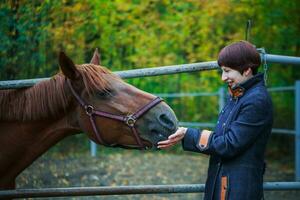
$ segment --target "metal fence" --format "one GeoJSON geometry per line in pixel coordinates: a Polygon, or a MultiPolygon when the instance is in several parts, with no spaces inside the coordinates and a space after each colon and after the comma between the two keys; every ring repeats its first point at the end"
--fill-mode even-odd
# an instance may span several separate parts
{"type": "MultiPolygon", "coordinates": [[[[187,93],[167,93],[155,94],[163,98],[173,98],[192,97],[200,97],[215,96],[219,98],[218,104],[219,112],[221,111],[225,104],[226,99],[225,96],[225,90],[222,86],[217,92],[207,92],[187,93]]],[[[183,126],[200,127],[207,127],[211,128],[215,127],[215,123],[201,122],[179,122],[179,124],[183,126]]],[[[295,91],[296,85],[294,86],[276,87],[268,88],[269,93],[270,92],[291,92],[295,93],[295,91]]],[[[271,133],[276,133],[294,135],[296,134],[296,131],[293,129],[273,128],[271,133]]],[[[299,121],[300,119],[295,119],[295,121],[299,121]]]]}
{"type": "MultiPolygon", "coordinates": [[[[205,92],[183,93],[162,93],[156,94],[154,95],[159,96],[163,98],[174,98],[195,97],[206,97],[215,96],[219,98],[218,103],[219,113],[224,106],[225,102],[225,90],[222,86],[218,91],[214,92],[205,92]]],[[[215,123],[203,122],[184,122],[182,121],[178,123],[180,126],[191,127],[209,128],[213,128],[215,127],[215,123]]],[[[270,92],[292,92],[296,94],[296,90],[297,86],[295,82],[295,86],[276,87],[268,88],[269,93],[270,92]]],[[[272,133],[279,134],[283,134],[292,135],[296,136],[296,126],[295,129],[274,128],[272,129],[272,133]]],[[[298,162],[295,162],[295,180],[300,181],[300,166],[298,162]]],[[[90,143],[90,148],[91,156],[96,156],[97,148],[97,144],[92,141],[90,143]]],[[[296,148],[295,149],[295,161],[296,161],[300,160],[300,151],[296,148]]],[[[300,120],[299,116],[295,115],[295,125],[299,124],[300,120]]],[[[297,137],[295,140],[296,147],[299,147],[300,147],[300,141],[297,137]]],[[[297,95],[295,95],[295,102],[299,102],[300,101],[296,99],[297,95]]]]}
{"type": "MultiPolygon", "coordinates": [[[[209,70],[214,70],[219,68],[217,61],[212,61],[208,62],[202,62],[198,63],[186,64],[167,66],[156,67],[131,70],[113,72],[118,75],[124,79],[142,77],[157,76],[162,75],[166,75],[190,72],[209,70]]],[[[44,80],[48,80],[50,78],[39,78],[37,79],[26,79],[22,80],[4,81],[0,81],[0,89],[13,89],[33,86],[35,84],[39,82],[44,80]]],[[[296,65],[300,65],[300,57],[285,56],[269,54],[261,54],[262,60],[271,63],[276,63],[296,65]]]]}
{"type": "MultiPolygon", "coordinates": [[[[0,191],[0,198],[12,198],[49,197],[56,197],[79,196],[85,196],[108,195],[118,195],[141,194],[163,194],[186,193],[200,193],[204,192],[205,184],[180,184],[178,185],[151,185],[133,186],[99,187],[83,187],[61,188],[55,188],[33,189],[20,189],[14,190],[0,191]]],[[[268,182],[264,183],[263,187],[265,191],[295,190],[300,190],[300,182],[268,182]]]]}
{"type": "MultiPolygon", "coordinates": [[[[183,193],[204,192],[204,184],[188,184],[186,185],[167,185],[133,186],[109,187],[96,187],[74,188],[26,189],[4,190],[0,192],[0,198],[18,198],[41,197],[51,197],[74,196],[108,195],[135,194],[174,193],[183,193]]],[[[207,62],[161,67],[149,68],[116,72],[114,72],[123,78],[130,78],[152,76],[198,71],[218,69],[217,61],[213,61],[211,62],[207,62]]],[[[297,80],[295,90],[296,101],[295,104],[295,119],[298,119],[295,123],[295,131],[296,135],[295,140],[295,150],[298,155],[300,154],[300,81],[297,80]]],[[[295,57],[266,54],[261,54],[261,58],[268,63],[275,63],[300,65],[300,57],[295,57]]],[[[41,79],[33,79],[10,81],[0,81],[0,89],[12,89],[25,87],[29,87],[43,80],[47,80],[49,78],[45,78],[41,79]]],[[[270,183],[264,183],[264,190],[300,190],[300,182],[268,182],[270,183]]],[[[300,181],[300,157],[297,157],[295,162],[296,164],[296,180],[300,181]]]]}

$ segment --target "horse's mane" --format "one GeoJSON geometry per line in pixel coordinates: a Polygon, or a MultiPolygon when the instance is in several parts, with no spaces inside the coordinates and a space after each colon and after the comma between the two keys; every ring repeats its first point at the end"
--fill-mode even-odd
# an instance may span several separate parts
{"type": "MultiPolygon", "coordinates": [[[[65,76],[60,72],[54,76],[49,80],[43,81],[29,88],[4,90],[0,90],[0,121],[27,121],[58,118],[66,113],[69,108],[72,98],[74,98],[71,93],[66,91],[67,89],[65,82],[66,80],[65,76]]],[[[111,85],[110,84],[109,79],[113,78],[115,80],[121,80],[107,69],[106,68],[91,64],[85,64],[81,65],[78,65],[77,68],[81,75],[85,88],[90,95],[95,91],[100,91],[109,90],[111,85]]]]}

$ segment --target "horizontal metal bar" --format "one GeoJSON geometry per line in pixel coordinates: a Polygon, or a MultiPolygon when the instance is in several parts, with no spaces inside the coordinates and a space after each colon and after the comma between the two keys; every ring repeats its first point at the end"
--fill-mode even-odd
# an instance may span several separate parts
{"type": "Polygon", "coordinates": [[[217,92],[195,92],[191,93],[162,93],[154,94],[154,95],[165,98],[171,98],[184,97],[188,97],[205,96],[217,96],[220,94],[217,92]]]}
{"type": "Polygon", "coordinates": [[[272,133],[278,133],[282,134],[295,135],[296,133],[296,131],[294,130],[289,129],[285,129],[273,128],[272,131],[272,133]]]}
{"type": "MultiPolygon", "coordinates": [[[[205,127],[205,128],[207,127],[212,128],[216,126],[216,124],[214,123],[210,123],[194,122],[179,122],[179,125],[182,126],[199,127],[205,127]]],[[[272,131],[272,133],[277,133],[284,134],[295,135],[296,131],[295,130],[287,129],[273,128],[272,131]]]]}
{"type": "Polygon", "coordinates": [[[203,62],[187,64],[176,65],[147,68],[131,70],[121,71],[116,71],[115,73],[121,77],[126,79],[128,78],[147,77],[152,76],[167,75],[181,73],[193,72],[198,71],[211,70],[218,69],[219,67],[216,61],[211,61],[207,62],[203,62]]]}
{"type": "MultiPolygon", "coordinates": [[[[206,62],[187,64],[168,66],[158,67],[139,69],[131,70],[119,71],[113,72],[122,78],[124,79],[140,77],[156,76],[161,75],[173,74],[190,72],[217,69],[218,65],[216,61],[212,61],[210,62],[206,62]]],[[[33,86],[35,84],[39,82],[44,80],[48,80],[50,78],[40,78],[38,79],[30,79],[18,80],[4,81],[0,81],[0,89],[13,89],[33,86]]]]}
{"type": "Polygon", "coordinates": [[[263,186],[264,190],[267,191],[277,191],[282,190],[280,191],[285,190],[300,190],[300,182],[265,182],[263,186]]]}
{"type": "MultiPolygon", "coordinates": [[[[219,91],[217,92],[199,92],[181,93],[158,93],[153,95],[159,96],[165,98],[172,98],[185,97],[189,97],[206,96],[218,96],[220,95],[219,91]]],[[[271,92],[277,92],[294,91],[295,89],[295,87],[293,86],[284,86],[280,87],[274,87],[268,88],[268,91],[271,92]]]]}
{"type": "Polygon", "coordinates": [[[0,198],[19,198],[40,197],[52,197],[75,196],[81,196],[104,195],[117,195],[140,194],[151,194],[174,193],[189,193],[204,192],[204,184],[188,184],[186,185],[154,185],[132,186],[105,187],[84,187],[62,188],[55,188],[33,189],[20,189],[12,190],[0,191],[0,198]]]}
{"type": "Polygon", "coordinates": [[[295,89],[295,87],[293,86],[285,86],[281,87],[274,87],[268,88],[268,91],[271,92],[286,91],[294,91],[295,89]]]}
{"type": "MultiPolygon", "coordinates": [[[[209,62],[204,62],[188,64],[177,65],[157,67],[149,68],[137,69],[133,70],[119,71],[113,72],[116,74],[125,79],[130,78],[143,77],[173,74],[191,72],[198,71],[218,69],[218,65],[216,61],[211,61],[209,62]]],[[[33,86],[35,84],[43,80],[46,80],[50,78],[40,78],[38,79],[12,80],[10,81],[0,81],[0,89],[13,89],[33,86]]],[[[267,62],[276,63],[289,64],[300,65],[300,57],[285,56],[268,54],[265,54],[267,62]]]]}
{"type": "Polygon", "coordinates": [[[300,57],[287,56],[279,55],[270,54],[266,54],[266,59],[267,63],[276,63],[285,64],[300,65],[300,57]]]}
{"type": "Polygon", "coordinates": [[[39,78],[35,79],[29,79],[17,80],[1,81],[0,82],[0,89],[12,89],[23,88],[30,87],[38,83],[39,82],[46,80],[48,80],[51,78],[39,78]]]}
{"type": "MultiPolygon", "coordinates": [[[[204,192],[205,184],[181,184],[179,185],[153,185],[131,186],[103,187],[82,187],[60,188],[54,188],[32,189],[24,189],[6,190],[0,191],[0,198],[25,198],[48,197],[55,197],[78,196],[85,196],[108,195],[118,195],[141,194],[155,194],[178,193],[200,193],[204,192]]],[[[267,182],[263,185],[265,191],[274,190],[300,190],[300,182],[267,182]]]]}
{"type": "Polygon", "coordinates": [[[216,126],[216,124],[214,123],[207,123],[203,122],[205,123],[197,122],[179,122],[180,127],[181,126],[185,126],[198,127],[208,127],[212,128],[216,126]]]}

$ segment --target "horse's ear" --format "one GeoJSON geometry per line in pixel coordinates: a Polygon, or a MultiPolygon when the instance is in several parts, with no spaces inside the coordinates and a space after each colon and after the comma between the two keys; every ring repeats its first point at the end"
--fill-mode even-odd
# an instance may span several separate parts
{"type": "Polygon", "coordinates": [[[68,57],[66,55],[64,52],[60,52],[59,55],[59,64],[62,71],[64,75],[68,78],[72,80],[75,80],[79,78],[80,76],[80,74],[72,60],[68,57]]]}
{"type": "Polygon", "coordinates": [[[100,65],[101,65],[100,55],[97,47],[94,52],[93,56],[90,62],[91,64],[100,65]]]}

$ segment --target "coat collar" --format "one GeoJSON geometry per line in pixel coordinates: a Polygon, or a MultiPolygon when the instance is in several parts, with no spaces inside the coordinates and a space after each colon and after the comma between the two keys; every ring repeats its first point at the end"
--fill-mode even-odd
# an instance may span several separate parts
{"type": "Polygon", "coordinates": [[[245,92],[250,88],[260,82],[263,84],[265,83],[263,82],[264,74],[262,73],[258,73],[246,81],[240,84],[239,84],[232,88],[228,87],[229,92],[232,97],[234,98],[238,98],[244,95],[245,92]]]}

